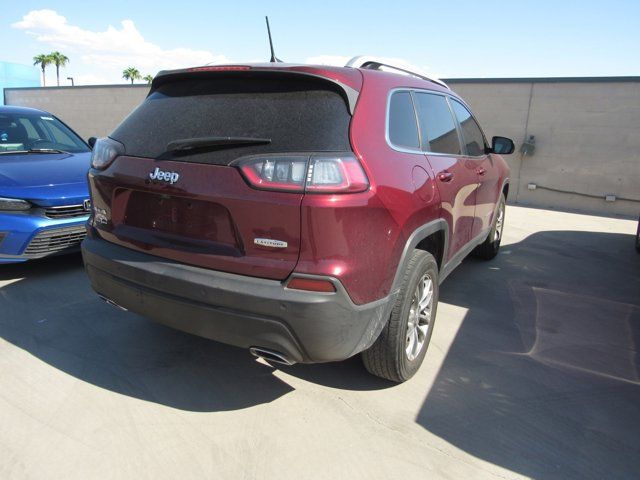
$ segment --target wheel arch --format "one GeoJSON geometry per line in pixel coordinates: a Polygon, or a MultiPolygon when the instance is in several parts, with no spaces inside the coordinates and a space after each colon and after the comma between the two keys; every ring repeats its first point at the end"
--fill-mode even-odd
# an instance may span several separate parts
{"type": "Polygon", "coordinates": [[[449,230],[447,222],[443,219],[439,218],[421,226],[414,231],[409,237],[404,246],[396,271],[391,290],[392,293],[397,292],[400,287],[403,274],[412,251],[418,249],[426,251],[432,254],[436,260],[440,271],[445,263],[445,257],[448,250],[449,238],[449,230]]]}
{"type": "Polygon", "coordinates": [[[509,179],[505,179],[502,186],[502,192],[505,198],[505,201],[508,197],[509,187],[509,179]]]}

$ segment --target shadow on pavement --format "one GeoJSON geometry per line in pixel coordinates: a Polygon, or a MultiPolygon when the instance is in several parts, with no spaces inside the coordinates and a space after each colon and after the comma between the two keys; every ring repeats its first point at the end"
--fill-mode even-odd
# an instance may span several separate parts
{"type": "MultiPolygon", "coordinates": [[[[240,409],[273,401],[294,389],[272,374],[276,369],[255,359],[246,351],[173,330],[131,313],[121,311],[102,302],[91,289],[79,254],[0,267],[0,282],[11,282],[0,287],[0,337],[58,369],[94,385],[122,394],[188,411],[219,411],[240,409]]],[[[369,376],[356,357],[344,363],[317,365],[298,365],[282,369],[310,382],[353,390],[368,390],[388,387],[392,384],[369,376]]]]}
{"type": "Polygon", "coordinates": [[[569,231],[536,233],[519,243],[505,246],[497,259],[488,263],[468,260],[444,283],[440,301],[467,308],[468,312],[417,418],[417,422],[429,431],[470,454],[518,473],[536,478],[638,478],[640,474],[640,346],[640,256],[634,251],[632,235],[569,231]]]}
{"type": "MultiPolygon", "coordinates": [[[[638,478],[640,451],[640,386],[638,348],[640,340],[640,257],[635,252],[631,235],[565,231],[536,233],[518,244],[507,245],[495,262],[466,261],[443,285],[440,301],[468,308],[468,312],[416,421],[431,432],[472,455],[527,476],[550,478],[638,478]]],[[[274,369],[254,360],[247,352],[176,331],[102,303],[90,289],[79,255],[0,268],[0,282],[9,282],[0,288],[0,336],[61,371],[114,392],[188,411],[219,411],[240,409],[274,401],[294,389],[274,375],[274,369]]],[[[339,364],[301,365],[282,370],[304,380],[337,388],[364,390],[388,388],[391,384],[367,375],[357,358],[339,364]]]]}

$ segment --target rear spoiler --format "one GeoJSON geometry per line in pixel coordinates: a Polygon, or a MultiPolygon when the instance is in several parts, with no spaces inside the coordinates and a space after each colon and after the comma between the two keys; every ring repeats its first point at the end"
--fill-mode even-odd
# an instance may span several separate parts
{"type": "Polygon", "coordinates": [[[260,66],[240,65],[230,65],[208,66],[196,67],[184,69],[160,71],[153,80],[149,94],[150,95],[162,85],[171,82],[178,80],[192,78],[198,75],[228,75],[233,76],[238,75],[259,76],[268,75],[288,77],[296,76],[299,77],[307,77],[322,81],[332,85],[343,97],[348,107],[350,114],[353,115],[357,101],[360,92],[342,81],[315,73],[287,68],[269,68],[260,63],[260,66]]]}

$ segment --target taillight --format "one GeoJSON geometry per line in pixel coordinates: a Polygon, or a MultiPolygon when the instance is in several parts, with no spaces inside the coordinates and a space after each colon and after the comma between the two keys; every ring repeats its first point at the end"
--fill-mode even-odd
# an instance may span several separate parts
{"type": "Polygon", "coordinates": [[[325,156],[311,157],[307,174],[306,192],[331,193],[336,193],[343,192],[348,193],[365,191],[369,185],[368,180],[358,160],[352,155],[336,157],[325,156]]]}
{"type": "Polygon", "coordinates": [[[106,168],[119,156],[124,154],[124,145],[108,137],[97,139],[92,150],[91,161],[91,165],[93,168],[101,170],[106,168]]]}
{"type": "Polygon", "coordinates": [[[267,190],[315,193],[352,193],[365,191],[369,187],[369,183],[365,173],[357,159],[352,154],[336,155],[323,155],[310,156],[292,155],[269,155],[253,157],[242,159],[236,164],[249,184],[255,188],[267,190]]]}
{"type": "Polygon", "coordinates": [[[246,180],[255,188],[269,190],[275,190],[295,192],[303,192],[309,156],[283,156],[281,157],[269,156],[264,157],[254,157],[241,161],[238,165],[246,180]]]}

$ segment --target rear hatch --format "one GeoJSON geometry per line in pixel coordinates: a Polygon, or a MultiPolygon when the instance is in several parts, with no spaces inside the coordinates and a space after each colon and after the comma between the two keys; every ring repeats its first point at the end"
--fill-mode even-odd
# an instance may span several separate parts
{"type": "Polygon", "coordinates": [[[344,88],[331,80],[285,71],[181,72],[156,79],[148,98],[109,136],[124,146],[124,152],[104,171],[91,170],[90,181],[96,217],[94,223],[102,237],[114,243],[162,257],[217,270],[272,279],[285,279],[295,267],[300,249],[300,206],[304,194],[300,191],[274,191],[258,189],[250,185],[237,167],[238,160],[268,154],[304,158],[318,152],[350,152],[349,134],[350,108],[344,88]],[[233,140],[216,142],[205,141],[212,138],[233,140]],[[251,139],[247,144],[238,139],[251,139]]]}

